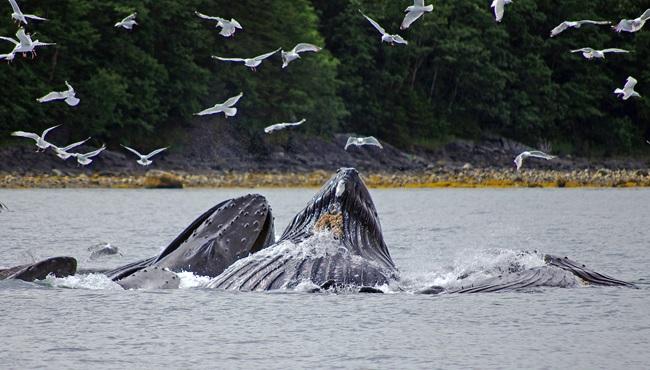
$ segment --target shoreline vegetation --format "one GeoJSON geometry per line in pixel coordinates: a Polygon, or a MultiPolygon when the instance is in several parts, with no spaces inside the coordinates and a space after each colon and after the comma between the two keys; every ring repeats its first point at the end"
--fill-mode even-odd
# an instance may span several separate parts
{"type": "MultiPolygon", "coordinates": [[[[591,169],[567,171],[530,169],[519,172],[509,169],[435,169],[418,171],[386,172],[370,172],[362,173],[362,178],[370,188],[571,188],[590,187],[595,188],[650,187],[649,171],[643,169],[629,170],[591,169]]],[[[25,175],[10,173],[0,173],[0,189],[52,188],[103,188],[126,189],[151,188],[263,188],[286,187],[318,187],[331,177],[331,172],[319,170],[299,173],[295,172],[226,172],[192,173],[181,171],[168,171],[152,170],[142,174],[109,174],[103,173],[66,175],[62,173],[25,175]]]]}

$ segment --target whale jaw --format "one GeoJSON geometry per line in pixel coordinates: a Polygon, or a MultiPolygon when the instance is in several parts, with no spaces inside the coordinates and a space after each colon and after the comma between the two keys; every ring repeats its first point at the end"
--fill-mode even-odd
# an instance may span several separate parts
{"type": "Polygon", "coordinates": [[[77,262],[75,258],[71,257],[53,257],[27,265],[18,266],[4,270],[0,270],[0,280],[9,279],[17,279],[27,281],[32,281],[45,279],[49,275],[51,274],[57,277],[66,277],[75,274],[77,269],[77,262]]]}

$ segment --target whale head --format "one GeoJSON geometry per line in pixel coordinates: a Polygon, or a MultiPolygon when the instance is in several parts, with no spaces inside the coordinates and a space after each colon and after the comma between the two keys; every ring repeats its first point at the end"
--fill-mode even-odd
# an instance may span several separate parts
{"type": "Polygon", "coordinates": [[[356,169],[352,168],[341,168],[319,191],[301,212],[297,214],[281,236],[280,241],[286,241],[299,242],[319,232],[328,231],[351,253],[376,262],[388,269],[395,270],[395,266],[383,237],[380,221],[374,204],[368,190],[356,169]]]}
{"type": "Polygon", "coordinates": [[[189,271],[202,276],[217,276],[238,259],[245,257],[273,244],[275,238],[274,233],[272,211],[265,197],[257,194],[251,194],[228,200],[221,203],[209,210],[196,220],[184,231],[160,254],[152,265],[161,268],[166,268],[176,272],[189,271]]]}

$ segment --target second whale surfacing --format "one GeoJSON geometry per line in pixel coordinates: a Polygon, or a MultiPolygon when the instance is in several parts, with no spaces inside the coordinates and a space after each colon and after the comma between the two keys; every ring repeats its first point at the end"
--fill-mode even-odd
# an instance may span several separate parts
{"type": "Polygon", "coordinates": [[[378,215],[368,190],[355,169],[341,168],[320,190],[300,213],[295,216],[276,244],[237,262],[208,284],[209,288],[250,291],[257,290],[292,289],[305,282],[325,288],[342,286],[363,288],[386,284],[397,277],[398,272],[384,241],[378,215]]]}
{"type": "Polygon", "coordinates": [[[273,218],[270,206],[262,195],[250,194],[241,197],[224,201],[211,208],[199,217],[191,224],[158,255],[120,267],[104,273],[110,278],[126,289],[178,288],[178,280],[175,273],[187,271],[199,276],[216,277],[234,262],[269,246],[274,242],[273,218]]]}

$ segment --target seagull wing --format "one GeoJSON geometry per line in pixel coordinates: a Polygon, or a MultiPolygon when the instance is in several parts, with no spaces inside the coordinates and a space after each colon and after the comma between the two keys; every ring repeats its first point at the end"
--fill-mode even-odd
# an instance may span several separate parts
{"type": "Polygon", "coordinates": [[[297,53],[310,52],[319,52],[322,48],[319,47],[315,45],[307,43],[299,43],[294,47],[293,51],[297,53]]]}
{"type": "Polygon", "coordinates": [[[135,21],[137,14],[138,13],[132,13],[132,14],[123,19],[122,22],[135,21]]]}
{"type": "Polygon", "coordinates": [[[21,28],[16,32],[16,36],[22,45],[31,45],[32,43],[31,37],[24,32],[26,31],[22,28],[21,28]]]}
{"type": "Polygon", "coordinates": [[[551,31],[551,37],[552,37],[556,36],[564,31],[569,28],[569,25],[567,21],[563,22],[552,30],[551,31]]]}
{"type": "Polygon", "coordinates": [[[495,18],[497,22],[499,22],[503,19],[504,9],[505,5],[503,0],[494,0],[491,5],[494,9],[495,18]]]}
{"type": "Polygon", "coordinates": [[[410,11],[408,12],[407,12],[400,27],[403,30],[409,28],[411,24],[419,18],[425,13],[421,11],[410,11]]]}
{"type": "Polygon", "coordinates": [[[231,18],[230,22],[235,28],[239,29],[243,29],[243,28],[239,22],[233,18],[231,18]]]}
{"type": "Polygon", "coordinates": [[[142,158],[146,157],[144,156],[137,151],[136,150],[124,145],[120,145],[123,147],[136,155],[141,158],[142,158]]]}
{"type": "Polygon", "coordinates": [[[45,136],[52,130],[62,125],[59,124],[46,129],[47,130],[44,130],[41,136],[42,139],[45,139],[45,136]]]}
{"type": "Polygon", "coordinates": [[[648,21],[646,20],[650,19],[650,9],[649,7],[640,17],[640,19],[643,21],[648,21]]]}
{"type": "Polygon", "coordinates": [[[629,51],[627,50],[616,48],[607,48],[609,49],[605,49],[601,50],[601,52],[606,53],[629,53],[629,51]]]}
{"type": "Polygon", "coordinates": [[[607,25],[612,23],[609,21],[601,21],[585,20],[581,20],[576,22],[577,23],[581,25],[584,24],[604,25],[607,25]]]}
{"type": "Polygon", "coordinates": [[[383,35],[386,34],[386,31],[375,21],[369,17],[359,10],[362,15],[368,20],[375,29],[383,35]]]}
{"type": "Polygon", "coordinates": [[[624,89],[633,89],[637,83],[638,81],[634,78],[630,76],[629,76],[626,81],[626,84],[624,85],[624,89]]]}
{"type": "Polygon", "coordinates": [[[368,137],[364,138],[364,145],[373,145],[383,148],[383,147],[379,141],[373,136],[368,137]]]}
{"type": "Polygon", "coordinates": [[[203,19],[217,21],[219,21],[223,18],[217,17],[209,16],[201,13],[197,11],[195,11],[195,14],[199,17],[203,19]]]}
{"type": "Polygon", "coordinates": [[[146,159],[148,159],[166,150],[169,147],[163,147],[165,148],[160,148],[153,151],[145,156],[146,159]]]}
{"type": "Polygon", "coordinates": [[[245,62],[245,59],[239,58],[227,58],[216,56],[212,56],[212,58],[217,59],[222,61],[231,62],[245,62]]]}
{"type": "Polygon", "coordinates": [[[16,131],[11,133],[11,136],[21,137],[30,138],[34,140],[38,140],[40,138],[37,134],[28,132],[20,131],[16,131]]]}
{"type": "Polygon", "coordinates": [[[65,99],[67,96],[60,92],[51,92],[46,95],[42,97],[37,99],[37,101],[41,103],[53,101],[58,100],[65,99]]]}
{"type": "Polygon", "coordinates": [[[68,92],[72,95],[76,94],[75,93],[75,91],[73,87],[66,81],[65,80],[65,84],[68,88],[68,92]]]}
{"type": "Polygon", "coordinates": [[[548,160],[553,159],[556,157],[540,151],[530,151],[528,154],[528,156],[533,157],[540,158],[548,160]]]}
{"type": "Polygon", "coordinates": [[[226,107],[231,107],[237,103],[243,95],[243,92],[238,95],[230,98],[225,101],[222,105],[226,107]]]}
{"type": "Polygon", "coordinates": [[[19,45],[19,42],[12,38],[8,37],[0,36],[0,39],[11,42],[12,43],[16,45],[19,45]]]}
{"type": "Polygon", "coordinates": [[[274,51],[257,56],[253,58],[254,60],[259,61],[263,60],[273,55],[282,49],[279,48],[275,50],[274,51]]]}
{"type": "Polygon", "coordinates": [[[85,140],[74,143],[62,148],[59,148],[59,150],[66,152],[83,144],[90,139],[90,137],[86,139],[85,140]]]}
{"type": "Polygon", "coordinates": [[[357,138],[353,137],[349,137],[345,146],[344,150],[348,150],[346,149],[351,145],[352,145],[356,142],[357,138]]]}
{"type": "Polygon", "coordinates": [[[590,53],[594,51],[594,49],[590,48],[583,48],[579,49],[571,50],[571,53],[583,52],[584,53],[590,53]]]}
{"type": "Polygon", "coordinates": [[[104,150],[106,149],[105,145],[100,148],[94,151],[84,154],[83,153],[83,157],[90,158],[95,156],[99,154],[104,150]]]}
{"type": "Polygon", "coordinates": [[[27,18],[35,20],[41,20],[43,21],[48,19],[42,17],[31,14],[23,14],[24,17],[27,18]]]}
{"type": "Polygon", "coordinates": [[[14,13],[18,14],[22,14],[22,12],[19,7],[16,1],[14,0],[9,0],[11,6],[14,13]]]}

